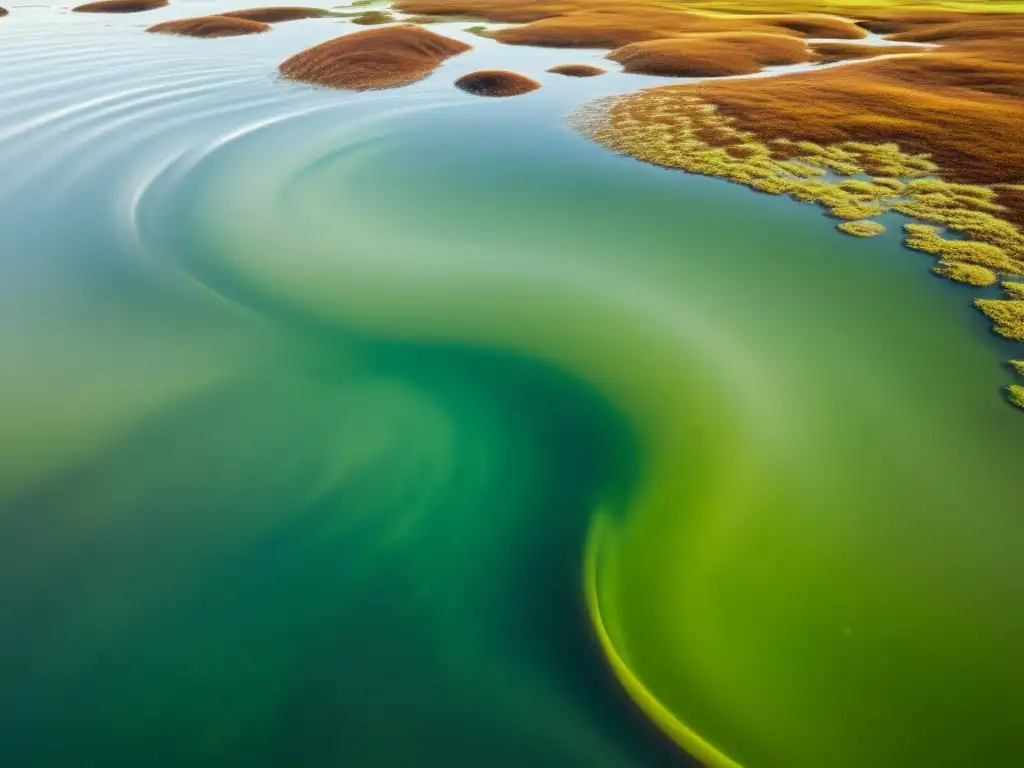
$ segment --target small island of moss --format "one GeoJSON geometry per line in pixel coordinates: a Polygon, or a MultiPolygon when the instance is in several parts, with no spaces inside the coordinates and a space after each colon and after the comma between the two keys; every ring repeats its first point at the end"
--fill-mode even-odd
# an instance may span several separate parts
{"type": "Polygon", "coordinates": [[[367,11],[351,18],[351,22],[355,24],[367,26],[386,24],[394,22],[395,18],[392,14],[386,11],[374,10],[372,11],[367,11]]]}
{"type": "Polygon", "coordinates": [[[1019,408],[1024,409],[1024,386],[1018,385],[1012,385],[1007,388],[1008,398],[1011,403],[1019,408]]]}
{"type": "Polygon", "coordinates": [[[554,66],[545,71],[571,77],[592,77],[602,75],[607,73],[605,70],[595,66],[583,64],[567,64],[554,66]]]}
{"type": "Polygon", "coordinates": [[[164,22],[150,27],[146,30],[151,33],[184,36],[200,38],[215,38],[237,36],[262,33],[271,29],[270,24],[220,15],[211,15],[164,22]]]}
{"type": "Polygon", "coordinates": [[[157,9],[168,5],[168,0],[99,0],[74,7],[72,11],[82,13],[137,13],[157,9]]]}
{"type": "Polygon", "coordinates": [[[294,55],[283,62],[279,67],[280,72],[289,79],[340,89],[361,90],[397,87],[409,84],[427,75],[445,60],[471,49],[468,44],[442,36],[415,26],[407,25],[362,31],[333,39],[294,55]]]}
{"type": "Polygon", "coordinates": [[[847,234],[859,237],[871,237],[883,234],[886,230],[885,226],[878,222],[867,220],[858,220],[856,221],[848,221],[838,224],[836,228],[841,231],[847,234]]]}
{"type": "Polygon", "coordinates": [[[994,322],[994,331],[1005,338],[1015,341],[1024,341],[1024,300],[1006,300],[978,299],[973,304],[994,322]]]}
{"type": "Polygon", "coordinates": [[[520,95],[533,91],[541,87],[540,83],[526,76],[506,70],[481,70],[466,74],[455,81],[456,87],[473,95],[496,97],[504,97],[520,95]]]}
{"type": "Polygon", "coordinates": [[[953,262],[941,262],[931,270],[936,274],[968,285],[986,287],[994,284],[997,280],[996,273],[985,267],[973,264],[953,262]]]}

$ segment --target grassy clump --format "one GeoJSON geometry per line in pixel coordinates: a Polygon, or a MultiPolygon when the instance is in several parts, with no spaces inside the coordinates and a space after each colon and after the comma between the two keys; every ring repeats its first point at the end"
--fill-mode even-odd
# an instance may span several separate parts
{"type": "Polygon", "coordinates": [[[885,226],[877,222],[866,220],[861,220],[857,221],[850,221],[838,224],[837,229],[847,234],[862,237],[871,237],[883,234],[886,230],[885,226]]]}
{"type": "Polygon", "coordinates": [[[1024,360],[1011,360],[1010,364],[1015,370],[1019,375],[1024,376],[1024,360]]]}
{"type": "Polygon", "coordinates": [[[966,284],[981,287],[993,285],[997,280],[996,274],[988,268],[972,264],[940,262],[938,266],[933,267],[932,271],[936,274],[966,284]]]}
{"type": "Polygon", "coordinates": [[[1024,283],[1020,282],[1015,282],[1005,281],[1000,284],[1004,294],[1011,299],[1015,299],[1024,300],[1024,283]]]}
{"type": "Polygon", "coordinates": [[[1015,341],[1024,341],[1024,300],[1004,300],[978,299],[973,304],[993,321],[995,332],[1008,339],[1015,341]]]}
{"type": "Polygon", "coordinates": [[[1024,386],[1018,385],[1010,385],[1007,389],[1008,398],[1011,403],[1019,408],[1024,409],[1024,386]]]}
{"type": "Polygon", "coordinates": [[[386,11],[373,10],[362,13],[352,18],[351,22],[355,24],[369,26],[374,25],[387,24],[395,21],[395,17],[390,13],[386,11]]]}

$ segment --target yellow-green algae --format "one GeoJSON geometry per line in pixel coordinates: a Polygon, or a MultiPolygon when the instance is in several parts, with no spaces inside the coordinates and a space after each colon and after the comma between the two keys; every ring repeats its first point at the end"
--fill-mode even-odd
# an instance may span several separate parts
{"type": "MultiPolygon", "coordinates": [[[[820,205],[834,217],[850,220],[836,226],[843,233],[865,237],[881,234],[886,228],[870,218],[891,210],[924,223],[904,224],[905,246],[938,257],[933,273],[976,287],[991,286],[1003,276],[1024,276],[1024,235],[1014,223],[999,217],[1005,210],[992,187],[943,181],[942,170],[927,154],[907,154],[895,142],[873,143],[846,141],[828,145],[780,137],[761,142],[753,133],[736,128],[734,120],[719,113],[716,106],[693,96],[685,97],[653,89],[634,94],[602,98],[585,106],[571,119],[575,128],[585,136],[611,150],[658,166],[727,179],[767,194],[785,194],[798,201],[820,205]]],[[[977,299],[974,304],[993,321],[996,333],[1014,341],[1024,341],[1024,282],[1002,282],[1008,300],[977,299]]],[[[1017,405],[1024,392],[1015,384],[1010,397],[1017,405]]]]}
{"type": "Polygon", "coordinates": [[[1019,375],[1024,376],[1024,360],[1011,360],[1010,363],[1015,369],[1019,375]]]}
{"type": "Polygon", "coordinates": [[[838,224],[837,229],[845,233],[859,237],[871,237],[879,235],[886,231],[885,226],[878,222],[867,220],[861,220],[857,221],[850,221],[838,224]]]}

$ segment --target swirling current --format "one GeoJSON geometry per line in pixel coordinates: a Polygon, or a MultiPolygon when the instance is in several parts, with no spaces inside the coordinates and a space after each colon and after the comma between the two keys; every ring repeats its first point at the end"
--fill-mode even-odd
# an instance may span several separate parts
{"type": "Polygon", "coordinates": [[[668,766],[696,764],[766,768],[1009,765],[1020,752],[1024,693],[1020,475],[1024,430],[998,396],[1014,346],[992,336],[962,286],[928,278],[924,257],[902,250],[897,232],[868,242],[838,236],[817,210],[716,180],[670,172],[611,155],[568,130],[565,117],[588,100],[656,82],[618,73],[586,81],[544,75],[549,65],[600,58],[601,52],[518,49],[475,38],[453,23],[435,27],[476,47],[406,90],[349,94],[283,82],[273,74],[282,58],[351,28],[338,18],[296,21],[250,39],[186,40],[143,34],[148,24],[227,7],[190,1],[132,18],[80,17],[56,6],[14,6],[2,25],[0,111],[0,424],[0,763],[13,766],[212,765],[668,766]],[[450,87],[460,73],[505,65],[544,81],[543,89],[519,99],[481,100],[450,87]]]}

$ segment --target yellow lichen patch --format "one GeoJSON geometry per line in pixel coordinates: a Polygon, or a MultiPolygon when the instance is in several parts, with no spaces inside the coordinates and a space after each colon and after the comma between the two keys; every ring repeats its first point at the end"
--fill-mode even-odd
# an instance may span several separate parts
{"type": "Polygon", "coordinates": [[[1020,282],[1007,282],[1001,282],[1001,287],[1008,298],[1024,300],[1024,283],[1020,282]]]}
{"type": "Polygon", "coordinates": [[[996,333],[1008,339],[1016,341],[1024,341],[1024,300],[994,300],[978,299],[974,303],[981,311],[993,321],[996,333]]]}
{"type": "Polygon", "coordinates": [[[1010,402],[1020,408],[1024,410],[1024,386],[1018,385],[1012,385],[1007,388],[1008,397],[1010,402]]]}
{"type": "Polygon", "coordinates": [[[877,222],[866,220],[850,221],[838,224],[836,228],[844,233],[860,237],[871,237],[879,235],[886,231],[885,226],[877,222]]]}
{"type": "Polygon", "coordinates": [[[965,284],[982,287],[993,285],[997,279],[996,274],[990,269],[972,264],[954,263],[941,262],[938,266],[931,268],[934,273],[965,284]]]}

